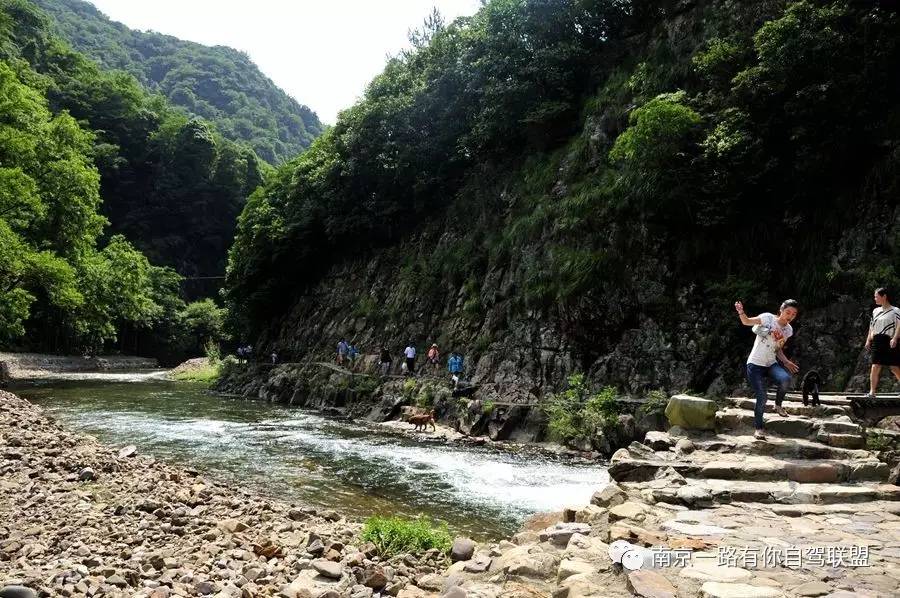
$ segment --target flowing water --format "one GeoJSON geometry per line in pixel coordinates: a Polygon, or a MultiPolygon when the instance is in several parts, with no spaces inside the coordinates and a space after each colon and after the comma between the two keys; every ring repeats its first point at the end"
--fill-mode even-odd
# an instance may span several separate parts
{"type": "Polygon", "coordinates": [[[123,380],[52,380],[16,390],[19,394],[46,408],[65,426],[89,433],[114,446],[137,445],[141,453],[200,470],[206,474],[280,498],[329,507],[360,519],[375,514],[424,515],[447,522],[451,529],[481,539],[507,537],[531,514],[589,502],[590,494],[609,477],[601,465],[581,464],[536,454],[503,452],[495,449],[421,442],[387,431],[378,425],[343,422],[294,408],[209,394],[197,385],[138,376],[123,380]]]}

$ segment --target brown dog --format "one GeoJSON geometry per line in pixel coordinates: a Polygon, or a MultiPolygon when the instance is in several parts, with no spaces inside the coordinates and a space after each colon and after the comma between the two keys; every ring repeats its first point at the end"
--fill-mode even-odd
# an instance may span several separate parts
{"type": "Polygon", "coordinates": [[[407,422],[414,424],[416,431],[426,431],[429,424],[432,426],[433,430],[436,430],[434,415],[434,410],[431,410],[429,413],[410,416],[407,422]]]}

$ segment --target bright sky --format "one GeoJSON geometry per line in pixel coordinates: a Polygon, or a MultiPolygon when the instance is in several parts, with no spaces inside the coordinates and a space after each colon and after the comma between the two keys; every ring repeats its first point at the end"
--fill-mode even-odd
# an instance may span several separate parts
{"type": "Polygon", "coordinates": [[[418,28],[433,7],[437,7],[448,23],[459,16],[474,14],[481,5],[480,0],[258,0],[248,1],[216,0],[89,0],[110,18],[135,29],[152,30],[208,45],[227,45],[246,52],[265,74],[298,101],[311,107],[323,122],[333,124],[339,110],[350,106],[363,91],[367,82],[382,70],[386,57],[408,46],[407,33],[410,28],[418,28]]]}

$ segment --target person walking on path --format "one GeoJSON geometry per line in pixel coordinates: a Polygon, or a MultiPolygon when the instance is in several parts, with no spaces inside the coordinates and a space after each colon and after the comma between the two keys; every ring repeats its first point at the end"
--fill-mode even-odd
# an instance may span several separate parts
{"type": "Polygon", "coordinates": [[[415,369],[415,364],[416,350],[414,345],[411,341],[408,346],[404,349],[405,361],[407,367],[406,371],[407,375],[414,375],[415,369]]]}
{"type": "Polygon", "coordinates": [[[385,377],[389,374],[392,363],[392,358],[389,352],[386,347],[382,346],[380,350],[380,356],[381,376],[385,377]]]}
{"type": "Polygon", "coordinates": [[[439,368],[440,354],[437,343],[433,343],[429,349],[427,353],[427,358],[428,362],[432,367],[435,371],[439,368]]]}
{"type": "Polygon", "coordinates": [[[458,387],[459,380],[463,370],[463,357],[454,350],[448,360],[448,370],[451,376],[451,380],[454,386],[454,389],[458,387]]]}
{"type": "Polygon", "coordinates": [[[891,304],[889,291],[884,288],[879,288],[874,293],[874,299],[877,306],[873,311],[865,346],[866,350],[871,352],[870,390],[865,399],[875,399],[882,368],[887,366],[900,382],[900,340],[900,308],[896,307],[891,304]]]}
{"type": "Polygon", "coordinates": [[[349,347],[347,343],[344,338],[341,338],[337,346],[337,361],[338,365],[343,365],[344,359],[347,355],[349,351],[349,347]]]}
{"type": "Polygon", "coordinates": [[[764,428],[764,413],[767,400],[766,385],[766,378],[770,377],[775,380],[777,387],[775,404],[777,413],[781,416],[788,416],[782,406],[782,401],[791,383],[791,374],[799,371],[799,367],[785,356],[783,348],[788,339],[794,334],[791,324],[798,314],[798,303],[790,299],[782,302],[778,315],[766,312],[752,318],[746,315],[742,302],[736,301],[735,308],[742,323],[747,326],[753,326],[753,330],[756,335],[753,347],[747,361],[746,367],[748,380],[756,396],[756,403],[754,411],[755,439],[765,439],[764,428]]]}

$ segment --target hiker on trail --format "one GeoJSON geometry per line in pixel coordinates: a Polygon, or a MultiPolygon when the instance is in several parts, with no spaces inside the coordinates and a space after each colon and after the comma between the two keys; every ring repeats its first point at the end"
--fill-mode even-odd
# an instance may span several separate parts
{"type": "Polygon", "coordinates": [[[386,348],[387,347],[382,346],[380,350],[380,356],[381,376],[385,377],[389,374],[392,363],[392,359],[390,353],[386,348]]]}
{"type": "Polygon", "coordinates": [[[411,341],[408,346],[404,350],[406,369],[406,373],[409,375],[413,375],[415,372],[415,364],[416,350],[414,345],[411,341]]]}
{"type": "Polygon", "coordinates": [[[752,350],[747,360],[747,378],[756,395],[756,403],[754,411],[755,438],[764,440],[764,413],[767,400],[766,381],[768,376],[777,382],[776,411],[780,416],[788,416],[781,405],[784,397],[791,384],[791,373],[796,373],[800,368],[785,356],[783,349],[784,345],[793,334],[791,323],[798,315],[798,303],[790,299],[782,302],[778,316],[765,312],[753,318],[746,316],[742,302],[736,301],[735,308],[742,323],[747,326],[753,326],[753,330],[756,335],[752,350]]]}
{"type": "Polygon", "coordinates": [[[276,351],[272,351],[271,355],[270,356],[272,365],[276,365],[277,364],[278,356],[276,351]]]}
{"type": "Polygon", "coordinates": [[[351,369],[355,364],[356,359],[359,355],[359,351],[354,344],[350,344],[348,348],[348,355],[350,363],[351,369]]]}
{"type": "Polygon", "coordinates": [[[245,359],[247,363],[249,363],[252,355],[252,345],[249,344],[245,346],[244,351],[245,359]]]}
{"type": "Polygon", "coordinates": [[[344,360],[347,355],[349,351],[349,347],[347,343],[342,336],[337,346],[337,361],[338,365],[343,365],[344,360]]]}
{"type": "Polygon", "coordinates": [[[239,346],[237,349],[238,364],[242,364],[244,359],[244,353],[245,351],[243,346],[239,346]]]}
{"type": "Polygon", "coordinates": [[[891,304],[889,291],[884,288],[877,288],[874,293],[874,299],[877,306],[873,312],[865,345],[866,351],[871,351],[870,390],[865,399],[875,399],[882,368],[887,366],[900,382],[900,340],[900,308],[896,307],[891,304]]]}
{"type": "Polygon", "coordinates": [[[454,351],[448,360],[448,369],[455,389],[458,386],[459,380],[463,370],[463,358],[461,355],[454,351]]]}
{"type": "Polygon", "coordinates": [[[437,343],[432,344],[427,353],[427,359],[429,364],[436,370],[439,366],[440,354],[437,343]]]}

